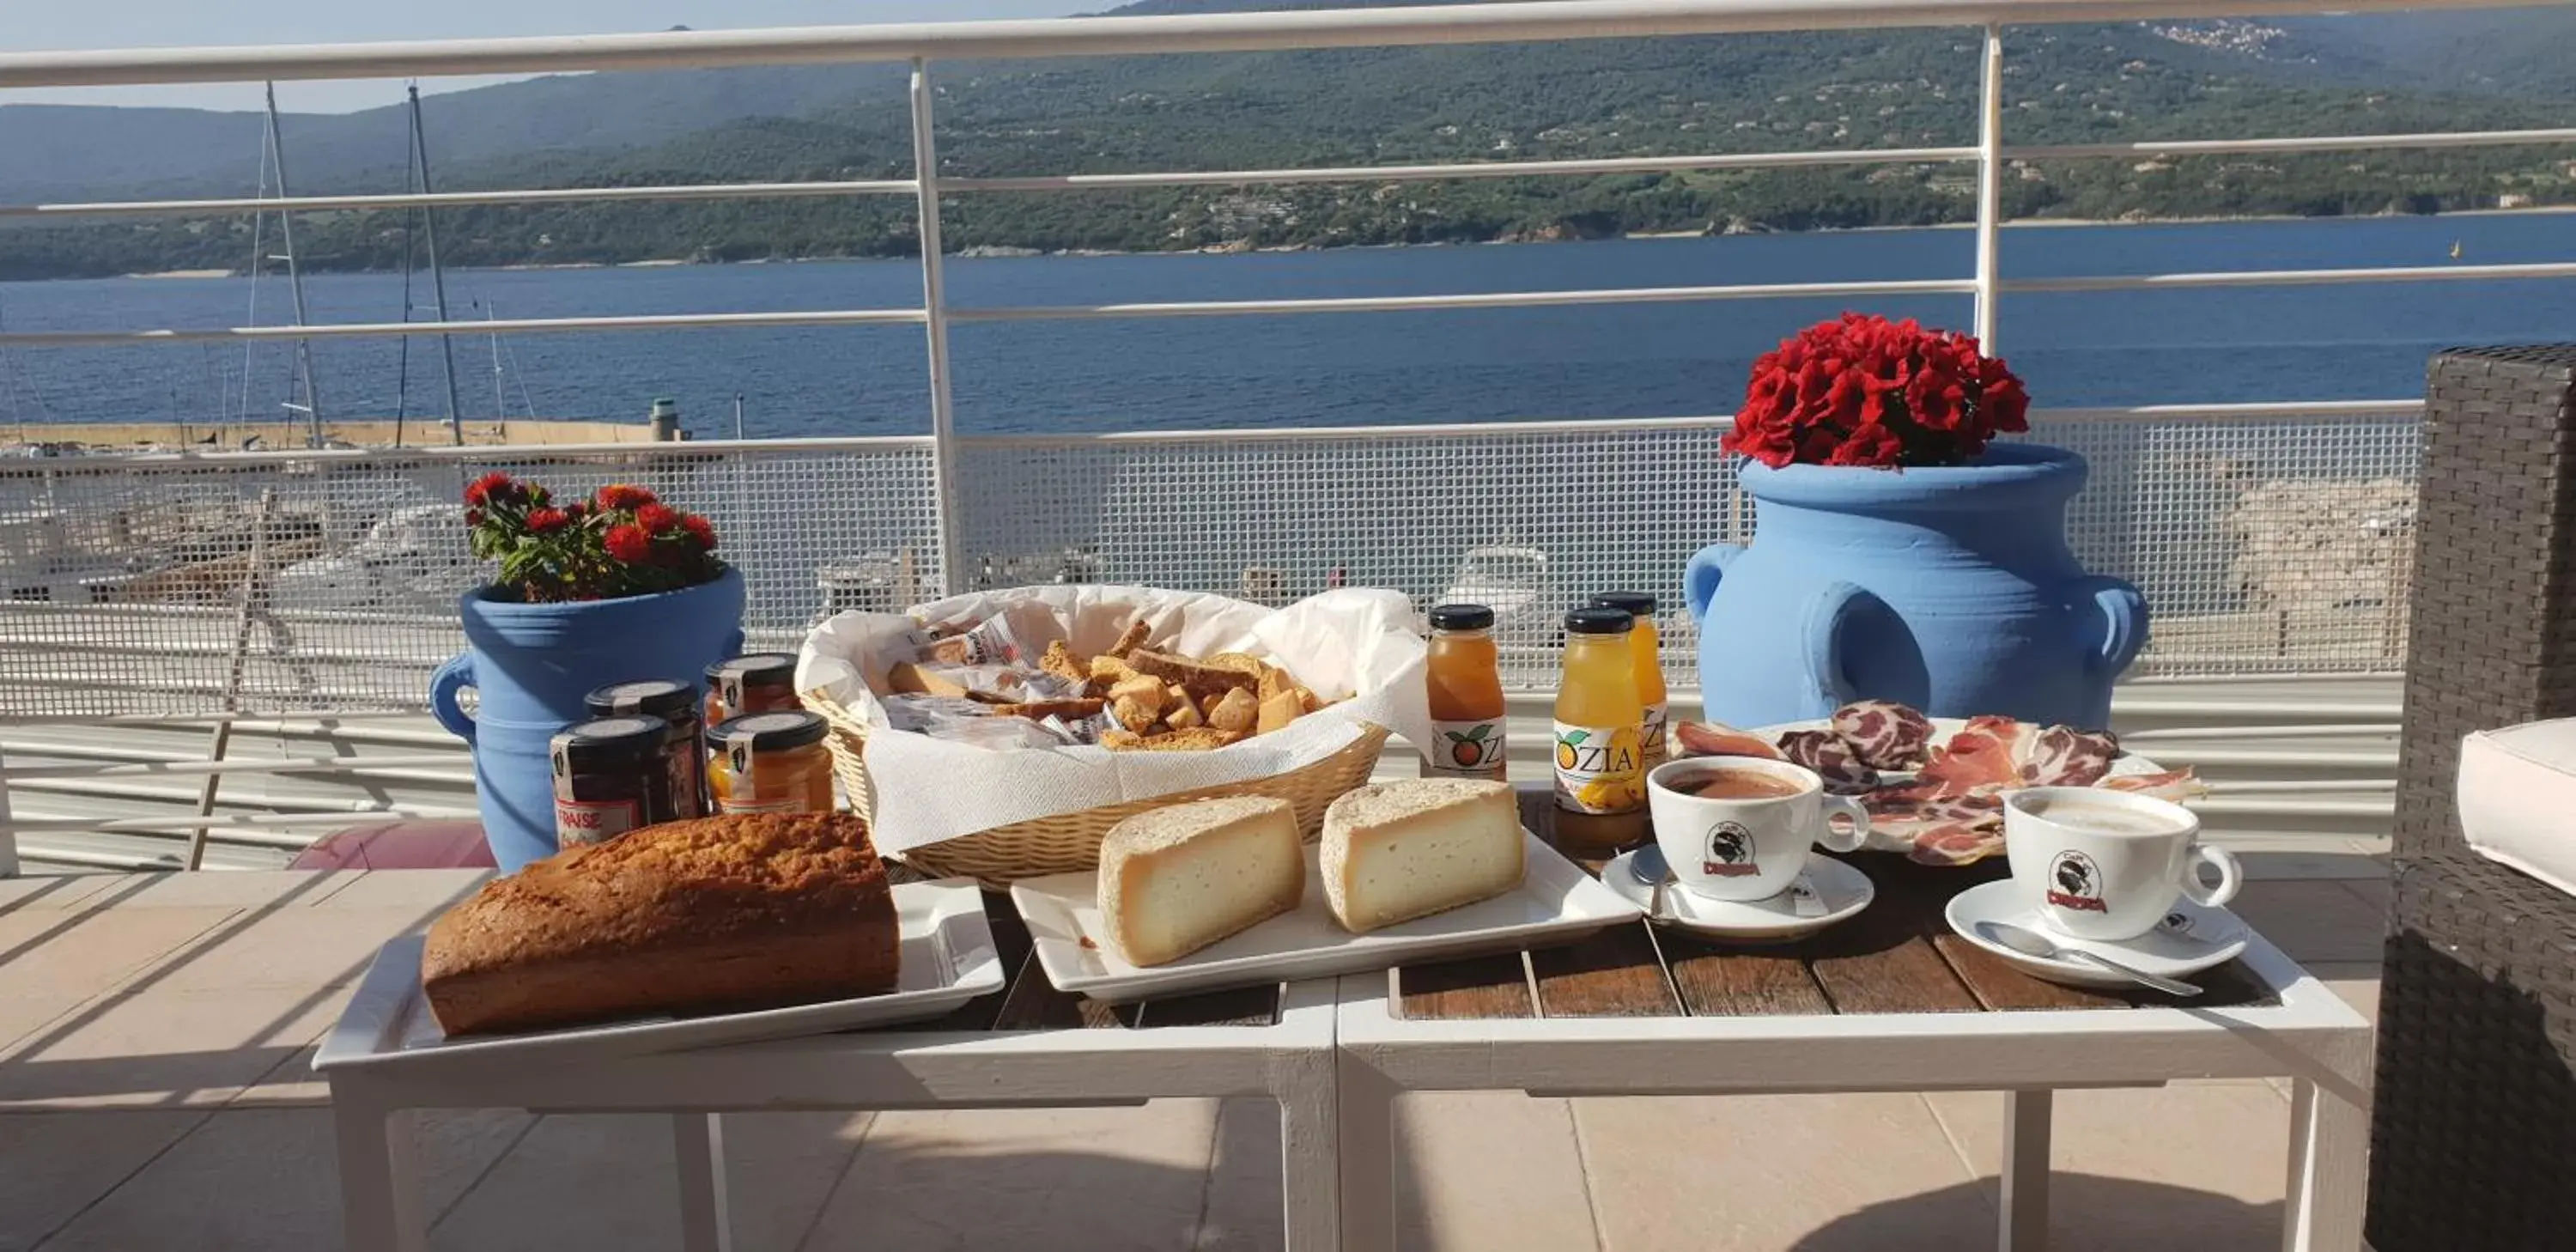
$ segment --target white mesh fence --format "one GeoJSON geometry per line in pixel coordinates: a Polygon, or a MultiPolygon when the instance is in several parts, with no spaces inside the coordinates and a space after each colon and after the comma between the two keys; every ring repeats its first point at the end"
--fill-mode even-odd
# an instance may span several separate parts
{"type": "MultiPolygon", "coordinates": [[[[574,494],[614,481],[636,481],[712,518],[752,589],[748,625],[763,644],[790,645],[805,625],[834,608],[896,608],[937,596],[942,583],[932,451],[926,439],[753,449],[650,445],[608,452],[541,451],[467,459],[391,453],[253,457],[31,459],[0,467],[0,718],[420,707],[429,671],[460,647],[453,601],[478,581],[455,502],[464,482],[496,467],[574,494]]],[[[1695,636],[1679,606],[1681,563],[1706,542],[1749,540],[1753,518],[1710,422],[1606,423],[1302,436],[964,439],[957,448],[959,580],[971,588],[1060,581],[1136,582],[1283,602],[1335,585],[1397,587],[1421,602],[1472,598],[1500,611],[1509,681],[1530,688],[1550,683],[1558,614],[1589,592],[1650,590],[1666,601],[1667,665],[1676,686],[1695,686],[1695,636]]],[[[2087,454],[2095,477],[2070,516],[2070,541],[2088,568],[2136,580],[2155,609],[2155,638],[2139,669],[2155,674],[2382,673],[2401,667],[2417,448],[2415,419],[2402,416],[2249,421],[2198,416],[2045,422],[2038,436],[2087,454]]]]}
{"type": "Polygon", "coordinates": [[[384,454],[168,460],[30,459],[0,469],[0,717],[72,716],[421,707],[430,671],[462,647],[454,602],[486,573],[469,555],[458,499],[465,483],[494,468],[534,479],[567,496],[619,481],[644,484],[715,522],[723,556],[745,572],[752,594],[746,625],[768,642],[792,642],[828,603],[901,607],[939,586],[931,455],[926,443],[850,449],[696,453],[683,444],[596,455],[533,450],[463,460],[384,454]]]}

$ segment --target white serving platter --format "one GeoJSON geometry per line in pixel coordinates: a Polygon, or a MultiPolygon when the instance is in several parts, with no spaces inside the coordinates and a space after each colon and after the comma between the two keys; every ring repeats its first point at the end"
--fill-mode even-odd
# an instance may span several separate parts
{"type": "Polygon", "coordinates": [[[1330,914],[1318,866],[1319,848],[1307,846],[1307,887],[1299,908],[1170,964],[1139,968],[1122,959],[1103,937],[1095,873],[1073,873],[1022,880],[1012,886],[1013,901],[1030,930],[1041,967],[1056,988],[1111,1003],[1384,969],[1398,965],[1570,941],[1606,927],[1639,919],[1643,912],[1524,830],[1526,874],[1519,888],[1489,900],[1358,936],[1343,930],[1330,914]]]}
{"type": "Polygon", "coordinates": [[[662,1017],[529,1033],[449,1038],[441,1031],[419,989],[424,937],[413,935],[391,941],[380,950],[349,1006],[318,1052],[312,1068],[319,1071],[507,1061],[515,1064],[584,1061],[877,1027],[938,1017],[978,997],[1003,990],[1004,974],[976,884],[964,878],[893,886],[902,951],[898,989],[886,994],[781,1008],[686,1018],[662,1017]]]}

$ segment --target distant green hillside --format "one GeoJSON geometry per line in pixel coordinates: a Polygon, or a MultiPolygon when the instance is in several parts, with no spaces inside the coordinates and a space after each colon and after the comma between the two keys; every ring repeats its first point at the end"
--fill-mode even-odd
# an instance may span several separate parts
{"type": "MultiPolygon", "coordinates": [[[[1247,168],[1970,144],[1974,134],[1975,35],[1962,30],[1922,30],[938,66],[943,164],[950,175],[1247,168]]],[[[1641,231],[1756,230],[1936,223],[1972,217],[1971,168],[1963,164],[1330,186],[1199,188],[1127,193],[956,195],[946,209],[950,247],[1155,250],[1582,237],[1641,231]]],[[[898,77],[890,67],[560,77],[430,100],[429,125],[444,187],[641,184],[902,176],[910,171],[909,131],[898,77]],[[551,119],[532,148],[500,141],[508,111],[489,92],[515,92],[551,119]],[[717,123],[679,137],[621,146],[615,137],[666,126],[678,105],[656,101],[657,85],[717,123]],[[622,122],[583,118],[600,101],[629,110],[622,122]]],[[[2527,64],[2510,94],[2480,90],[2472,76],[2399,66],[2386,45],[2332,47],[2310,28],[2129,25],[2016,30],[2009,48],[2007,127],[2016,143],[2565,126],[2576,106],[2527,64]]],[[[2005,189],[2012,214],[2077,218],[2410,212],[2576,200],[2568,150],[2494,149],[2167,161],[2097,160],[2012,170],[2005,189]]],[[[908,201],[880,198],[457,210],[440,215],[443,256],[467,265],[908,254],[917,247],[908,201]]],[[[252,251],[247,220],[211,219],[0,231],[0,278],[243,266],[252,251]]],[[[299,217],[298,244],[309,269],[387,268],[402,264],[403,215],[338,213],[299,217]]],[[[1210,0],[1149,0],[1122,13],[1243,7],[1210,0]]],[[[398,173],[402,148],[394,138],[385,165],[398,173]]]]}

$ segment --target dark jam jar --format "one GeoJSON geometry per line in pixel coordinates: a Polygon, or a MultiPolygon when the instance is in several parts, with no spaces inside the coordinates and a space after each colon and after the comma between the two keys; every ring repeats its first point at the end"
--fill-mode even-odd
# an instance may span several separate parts
{"type": "Polygon", "coordinates": [[[568,848],[606,842],[630,830],[682,817],[670,770],[661,760],[670,736],[670,726],[657,716],[632,715],[579,723],[554,736],[550,746],[559,848],[568,848]]]}
{"type": "Polygon", "coordinates": [[[709,666],[705,672],[707,692],[704,708],[704,725],[711,727],[724,721],[747,714],[800,708],[794,689],[794,673],[797,661],[795,654],[773,653],[738,656],[709,666]]]}
{"type": "Polygon", "coordinates": [[[701,728],[699,698],[691,684],[661,680],[643,680],[611,685],[591,691],[584,699],[588,713],[597,719],[641,714],[659,718],[669,726],[661,761],[671,775],[673,794],[680,818],[704,816],[707,811],[703,781],[703,752],[699,738],[701,728]]]}

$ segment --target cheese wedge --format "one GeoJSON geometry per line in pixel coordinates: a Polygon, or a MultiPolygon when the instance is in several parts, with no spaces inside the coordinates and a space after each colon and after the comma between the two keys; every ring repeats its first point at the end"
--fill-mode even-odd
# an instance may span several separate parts
{"type": "Polygon", "coordinates": [[[1345,929],[1359,934],[1498,896],[1520,885],[1525,872],[1524,848],[1515,796],[1507,784],[1465,779],[1424,779],[1361,787],[1335,800],[1326,812],[1320,859],[1326,897],[1332,913],[1345,929]]]}
{"type": "Polygon", "coordinates": [[[1097,898],[1108,940],[1129,963],[1140,967],[1166,964],[1297,907],[1303,898],[1306,859],[1293,809],[1285,800],[1260,797],[1236,797],[1181,804],[1145,812],[1121,821],[1102,839],[1097,898]]]}

